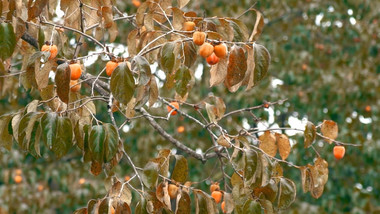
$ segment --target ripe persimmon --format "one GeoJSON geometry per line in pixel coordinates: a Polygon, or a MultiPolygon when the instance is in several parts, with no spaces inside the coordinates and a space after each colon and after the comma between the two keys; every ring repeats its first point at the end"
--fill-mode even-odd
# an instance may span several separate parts
{"type": "Polygon", "coordinates": [[[78,182],[80,185],[84,184],[86,182],[85,178],[80,178],[78,182]]]}
{"type": "Polygon", "coordinates": [[[129,181],[130,180],[130,176],[127,175],[124,177],[124,181],[129,181]]]}
{"type": "Polygon", "coordinates": [[[214,65],[218,63],[219,61],[219,57],[216,56],[215,53],[212,53],[208,58],[207,56],[206,60],[209,65],[214,65]]]}
{"type": "Polygon", "coordinates": [[[199,53],[202,57],[206,58],[213,54],[214,50],[214,48],[210,43],[206,42],[200,47],[199,52],[199,53]]]}
{"type": "Polygon", "coordinates": [[[50,45],[50,43],[49,42],[45,42],[47,43],[42,46],[41,51],[49,51],[50,53],[50,55],[48,59],[49,60],[53,59],[57,56],[58,50],[56,45],[50,45]]]}
{"type": "Polygon", "coordinates": [[[80,78],[82,71],[80,64],[76,63],[72,64],[69,65],[71,73],[71,80],[76,80],[80,78]]]}
{"type": "Polygon", "coordinates": [[[371,112],[371,106],[369,105],[368,104],[365,108],[366,113],[367,112],[371,112]]]}
{"type": "Polygon", "coordinates": [[[21,175],[22,174],[22,170],[20,169],[16,169],[15,171],[16,175],[21,175]]]}
{"type": "Polygon", "coordinates": [[[334,155],[337,160],[342,159],[344,157],[345,153],[345,147],[343,146],[335,146],[333,150],[334,155]]]}
{"type": "Polygon", "coordinates": [[[81,88],[81,83],[77,83],[80,81],[76,80],[70,80],[70,90],[73,92],[78,92],[81,88]]]}
{"type": "Polygon", "coordinates": [[[225,202],[224,200],[221,204],[221,208],[223,213],[226,213],[225,206],[225,202]]]}
{"type": "Polygon", "coordinates": [[[194,32],[193,36],[193,40],[194,44],[199,45],[197,46],[201,46],[205,41],[206,35],[204,32],[197,31],[195,32],[194,32]]]}
{"type": "Polygon", "coordinates": [[[177,129],[178,134],[179,133],[183,133],[185,131],[185,127],[183,126],[179,126],[177,129]]]}
{"type": "Polygon", "coordinates": [[[16,175],[14,178],[15,183],[17,183],[17,184],[22,182],[23,179],[21,175],[16,175]]]}
{"type": "Polygon", "coordinates": [[[220,202],[222,198],[222,192],[220,191],[213,191],[211,195],[214,199],[217,204],[220,203],[220,202]]]}
{"type": "Polygon", "coordinates": [[[210,190],[211,193],[215,191],[219,191],[220,189],[219,183],[217,182],[216,182],[212,184],[211,183],[210,190]]]}
{"type": "Polygon", "coordinates": [[[225,58],[227,55],[227,45],[223,43],[219,44],[214,46],[214,52],[217,57],[221,58],[225,58]]]}
{"type": "Polygon", "coordinates": [[[39,192],[43,191],[44,187],[42,184],[39,184],[37,188],[37,189],[39,192]]]}
{"type": "Polygon", "coordinates": [[[177,186],[173,184],[169,184],[168,189],[168,193],[171,199],[175,199],[177,196],[178,191],[178,187],[177,186]]]}
{"type": "Polygon", "coordinates": [[[191,21],[188,21],[184,23],[183,26],[183,30],[186,31],[193,31],[195,28],[195,23],[191,21]]]}
{"type": "Polygon", "coordinates": [[[139,0],[132,0],[132,4],[136,7],[140,7],[141,5],[141,1],[139,0]]]}
{"type": "MultiPolygon", "coordinates": [[[[179,109],[179,103],[174,101],[174,102],[169,103],[177,109],[179,109]]],[[[168,112],[171,112],[173,108],[172,107],[168,105],[167,108],[168,112]]],[[[172,116],[173,114],[173,116],[177,114],[177,112],[175,109],[171,114],[172,116]]]]}
{"type": "Polygon", "coordinates": [[[109,76],[111,76],[113,72],[116,68],[118,65],[118,63],[113,61],[108,61],[106,64],[106,74],[109,76]]]}

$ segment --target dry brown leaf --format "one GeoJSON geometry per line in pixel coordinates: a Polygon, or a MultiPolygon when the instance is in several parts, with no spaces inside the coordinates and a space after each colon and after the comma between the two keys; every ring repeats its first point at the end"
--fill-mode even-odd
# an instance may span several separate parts
{"type": "Polygon", "coordinates": [[[338,134],[338,126],[334,121],[330,120],[324,120],[322,125],[321,127],[321,131],[324,137],[330,138],[330,139],[325,139],[327,142],[331,144],[333,142],[332,140],[335,140],[337,138],[338,134]]]}
{"type": "Polygon", "coordinates": [[[215,86],[221,83],[225,80],[227,73],[227,67],[228,63],[227,58],[223,59],[220,59],[219,63],[216,63],[218,64],[212,66],[210,72],[210,87],[215,86]]]}
{"type": "Polygon", "coordinates": [[[288,138],[285,134],[281,134],[277,133],[274,135],[276,136],[277,144],[281,158],[284,160],[289,156],[291,148],[289,139],[288,138]]]}
{"type": "Polygon", "coordinates": [[[273,157],[277,154],[277,150],[276,139],[275,135],[274,135],[269,131],[265,131],[265,133],[259,137],[260,144],[259,148],[263,150],[265,153],[273,157]]]}

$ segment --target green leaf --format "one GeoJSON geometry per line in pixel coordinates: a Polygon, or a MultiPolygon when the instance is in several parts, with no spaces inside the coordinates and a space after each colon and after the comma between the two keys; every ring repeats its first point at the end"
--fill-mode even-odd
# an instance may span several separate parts
{"type": "Polygon", "coordinates": [[[41,129],[39,120],[38,119],[35,123],[35,124],[31,133],[31,137],[30,139],[29,146],[28,150],[30,154],[37,158],[41,156],[40,151],[40,146],[41,129]]]}
{"type": "Polygon", "coordinates": [[[169,42],[165,44],[161,49],[160,55],[161,57],[160,61],[161,69],[165,71],[166,75],[167,74],[171,73],[174,67],[175,61],[175,57],[174,52],[175,44],[171,42],[169,42]]]}
{"type": "Polygon", "coordinates": [[[145,166],[143,170],[142,179],[144,185],[151,189],[153,189],[155,186],[156,188],[158,177],[158,172],[159,168],[158,164],[150,161],[145,166]]]}
{"type": "Polygon", "coordinates": [[[34,126],[36,122],[42,115],[42,113],[32,112],[30,112],[23,116],[19,124],[18,133],[18,142],[21,149],[25,150],[25,151],[29,149],[29,144],[32,136],[32,132],[34,128],[34,126]]]}
{"type": "Polygon", "coordinates": [[[247,185],[251,185],[251,184],[255,183],[257,177],[261,175],[260,174],[261,168],[260,169],[261,164],[259,158],[258,160],[258,155],[256,151],[251,150],[247,150],[244,154],[245,154],[245,161],[244,178],[247,183],[247,185]]]}
{"type": "Polygon", "coordinates": [[[277,204],[277,208],[280,209],[285,209],[289,207],[295,200],[296,196],[296,187],[293,181],[289,179],[285,178],[280,178],[278,190],[279,190],[278,195],[277,204]]]}
{"type": "Polygon", "coordinates": [[[261,213],[261,207],[259,203],[250,199],[246,201],[243,207],[243,213],[257,213],[257,214],[261,213]]]}
{"type": "Polygon", "coordinates": [[[311,146],[314,141],[316,137],[316,126],[311,122],[307,122],[306,127],[305,125],[304,138],[304,148],[307,148],[311,146]]]}
{"type": "Polygon", "coordinates": [[[175,180],[175,181],[183,183],[187,181],[188,177],[188,164],[186,158],[181,155],[175,155],[176,161],[175,166],[172,173],[171,179],[175,180]]]}
{"type": "Polygon", "coordinates": [[[101,125],[96,125],[92,127],[92,128],[89,139],[89,147],[91,154],[92,159],[102,163],[103,161],[105,151],[104,150],[104,145],[106,137],[106,135],[104,127],[101,125]]]}
{"type": "Polygon", "coordinates": [[[8,132],[9,125],[11,120],[13,116],[11,115],[2,115],[0,118],[0,147],[4,147],[5,148],[9,151],[11,150],[13,140],[12,136],[13,135],[8,132]]]}
{"type": "Polygon", "coordinates": [[[115,127],[111,124],[107,124],[109,123],[103,125],[104,127],[105,133],[106,135],[104,143],[104,160],[105,162],[109,162],[115,155],[116,154],[119,141],[119,138],[118,133],[115,127]]]}
{"type": "Polygon", "coordinates": [[[65,117],[58,117],[57,126],[56,139],[57,140],[53,141],[52,150],[58,158],[60,158],[66,154],[72,146],[73,144],[73,133],[72,124],[69,118],[65,117]]]}
{"type": "Polygon", "coordinates": [[[52,149],[53,144],[56,140],[57,127],[58,123],[58,115],[55,113],[47,113],[41,118],[42,138],[47,145],[49,149],[52,149]]]}
{"type": "Polygon", "coordinates": [[[194,189],[193,192],[196,204],[196,214],[214,214],[218,213],[218,211],[215,203],[211,196],[202,191],[203,190],[194,189]]]}
{"type": "Polygon", "coordinates": [[[188,85],[191,79],[191,76],[190,71],[187,67],[183,66],[178,70],[177,70],[175,75],[176,85],[176,92],[183,97],[185,96],[188,91],[189,88],[188,85]]]}
{"type": "Polygon", "coordinates": [[[254,70],[254,85],[256,85],[267,75],[269,66],[271,59],[270,55],[267,49],[263,46],[258,44],[254,44],[253,46],[254,50],[255,69],[254,70]]]}
{"type": "Polygon", "coordinates": [[[0,57],[2,60],[6,60],[7,58],[11,57],[13,53],[16,46],[16,36],[14,32],[13,27],[11,24],[7,23],[2,23],[0,26],[0,38],[2,38],[0,41],[0,57]]]}
{"type": "Polygon", "coordinates": [[[175,213],[178,214],[190,214],[191,212],[191,199],[188,193],[184,191],[181,191],[181,196],[179,200],[177,202],[176,206],[177,208],[175,213]]]}
{"type": "Polygon", "coordinates": [[[247,41],[249,36],[247,27],[239,20],[235,19],[229,19],[228,21],[233,30],[234,34],[234,41],[247,41]]]}
{"type": "Polygon", "coordinates": [[[138,85],[146,85],[150,81],[151,75],[151,71],[149,63],[145,57],[137,55],[134,59],[135,64],[132,65],[137,68],[133,68],[133,70],[137,69],[139,76],[138,81],[138,85]]]}
{"type": "Polygon", "coordinates": [[[135,81],[133,77],[132,73],[126,64],[127,63],[122,63],[116,68],[112,74],[110,84],[111,91],[114,97],[121,103],[127,105],[133,96],[135,88],[135,81]]]}

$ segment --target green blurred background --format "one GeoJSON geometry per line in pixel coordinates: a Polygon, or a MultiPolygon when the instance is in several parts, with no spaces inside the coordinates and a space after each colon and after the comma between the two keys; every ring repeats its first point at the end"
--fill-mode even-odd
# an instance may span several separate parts
{"type": "MultiPolygon", "coordinates": [[[[315,199],[302,192],[299,170],[284,165],[284,175],[294,180],[297,185],[297,200],[285,213],[380,213],[380,160],[380,121],[380,38],[380,1],[363,1],[345,0],[341,1],[289,0],[258,1],[255,7],[264,13],[266,26],[258,43],[267,47],[272,57],[269,75],[260,85],[247,92],[242,89],[232,95],[224,86],[208,88],[209,68],[202,59],[198,59],[204,66],[198,67],[197,80],[190,94],[188,102],[197,103],[210,94],[222,97],[227,105],[227,111],[262,104],[264,100],[271,101],[287,98],[286,102],[266,111],[260,110],[254,112],[257,116],[270,121],[268,125],[286,127],[308,120],[318,124],[327,118],[336,121],[339,126],[339,141],[362,145],[358,147],[347,147],[345,158],[337,162],[332,155],[333,146],[318,140],[316,147],[321,156],[329,162],[329,180],[321,198],[315,199]]],[[[0,149],[0,206],[14,213],[70,213],[77,208],[85,206],[90,199],[103,197],[106,193],[103,182],[105,178],[104,173],[95,178],[89,172],[89,164],[82,162],[79,150],[74,148],[64,158],[57,160],[46,148],[42,148],[43,157],[38,159],[23,153],[14,145],[12,152],[0,149]],[[16,185],[13,179],[17,169],[22,169],[23,182],[16,185]],[[83,184],[79,182],[79,178],[86,178],[83,184]]],[[[123,137],[127,150],[136,164],[141,167],[162,148],[173,148],[162,138],[142,119],[134,121],[124,128],[123,137]]],[[[207,16],[235,17],[241,14],[255,2],[246,0],[235,1],[227,0],[194,0],[185,8],[207,16]]],[[[178,117],[161,124],[171,134],[193,148],[207,149],[210,145],[210,139],[206,132],[186,119],[178,117]],[[185,133],[176,133],[176,128],[181,125],[185,126],[185,133]]],[[[215,169],[216,160],[203,164],[189,157],[190,170],[190,180],[195,182],[211,178],[194,186],[208,190],[209,180],[218,181],[223,175],[215,169]]],[[[21,108],[34,99],[38,99],[38,93],[25,91],[21,88],[0,96],[0,114],[8,113],[21,108]]],[[[315,152],[310,149],[303,149],[303,133],[291,136],[294,144],[289,160],[298,165],[312,163],[315,152]]],[[[243,127],[257,127],[250,116],[242,114],[220,122],[231,133],[235,133],[243,127]]],[[[127,22],[118,22],[119,34],[116,43],[126,43],[126,36],[133,26],[127,22]]],[[[124,158],[114,172],[122,179],[127,175],[134,175],[124,158]]],[[[119,8],[129,14],[133,13],[137,10],[127,1],[116,1],[119,8]]],[[[95,63],[86,68],[88,72],[98,73],[106,63],[99,58],[95,63]]],[[[255,16],[254,12],[248,12],[240,19],[252,30],[255,16]]],[[[97,118],[108,121],[105,104],[97,103],[97,118]]],[[[156,115],[164,115],[166,110],[159,104],[149,111],[156,115]]],[[[162,97],[173,97],[173,92],[164,89],[160,91],[162,97]]],[[[95,47],[89,43],[82,51],[83,56],[95,47]]],[[[122,124],[122,117],[116,113],[117,124],[122,124]]],[[[184,111],[195,115],[194,110],[185,108],[184,111]]],[[[83,87],[82,92],[88,94],[91,89],[83,87]]]]}

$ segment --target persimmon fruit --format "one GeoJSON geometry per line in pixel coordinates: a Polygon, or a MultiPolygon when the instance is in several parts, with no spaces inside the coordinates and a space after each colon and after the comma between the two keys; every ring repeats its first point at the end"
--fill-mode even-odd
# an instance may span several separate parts
{"type": "Polygon", "coordinates": [[[129,181],[130,179],[130,175],[129,177],[128,175],[124,177],[124,181],[129,181]]]}
{"type": "Polygon", "coordinates": [[[80,185],[84,184],[86,182],[85,178],[80,178],[78,182],[80,185]]]}
{"type": "Polygon", "coordinates": [[[113,61],[110,61],[106,63],[106,74],[109,76],[111,76],[113,72],[116,68],[118,65],[118,63],[113,61]]]}
{"type": "Polygon", "coordinates": [[[17,183],[17,184],[22,182],[23,179],[21,175],[16,175],[14,178],[15,183],[17,183]]]}
{"type": "MultiPolygon", "coordinates": [[[[179,109],[179,103],[174,101],[175,102],[172,102],[169,104],[173,106],[177,109],[179,109]]],[[[168,105],[167,107],[167,111],[170,112],[171,112],[173,108],[172,107],[168,105]]],[[[175,109],[174,111],[170,114],[174,116],[175,115],[178,113],[175,109]]]]}
{"type": "Polygon", "coordinates": [[[225,58],[227,55],[227,45],[223,43],[219,44],[214,46],[214,52],[217,57],[221,58],[225,58]]]}
{"type": "Polygon", "coordinates": [[[195,23],[191,21],[188,21],[184,23],[183,26],[183,30],[186,31],[193,31],[195,28],[195,23]]]}
{"type": "Polygon", "coordinates": [[[185,131],[185,127],[183,126],[179,126],[177,129],[178,134],[179,133],[183,133],[185,131]]]}
{"type": "Polygon", "coordinates": [[[217,182],[216,182],[212,184],[211,183],[210,190],[211,193],[215,191],[219,191],[220,189],[219,183],[217,182]]]}
{"type": "Polygon", "coordinates": [[[369,105],[368,104],[365,108],[366,113],[367,112],[371,112],[371,106],[369,105]]]}
{"type": "Polygon", "coordinates": [[[132,0],[132,4],[136,7],[140,7],[141,5],[141,1],[139,0],[132,0]]]}
{"type": "Polygon", "coordinates": [[[41,49],[41,51],[46,52],[44,51],[49,52],[50,52],[50,56],[49,56],[48,60],[54,59],[57,56],[58,50],[56,45],[50,45],[47,43],[43,45],[41,49]]]}
{"type": "Polygon", "coordinates": [[[193,40],[194,44],[199,45],[197,46],[201,46],[205,41],[206,35],[204,32],[197,31],[195,32],[194,32],[193,36],[193,40]]]}
{"type": "Polygon", "coordinates": [[[206,42],[200,47],[199,52],[199,53],[202,57],[206,58],[213,54],[214,50],[214,48],[210,43],[206,42]]]}
{"type": "Polygon", "coordinates": [[[15,171],[16,175],[21,175],[22,174],[22,170],[20,169],[16,169],[15,171]]]}
{"type": "Polygon", "coordinates": [[[225,202],[224,200],[221,204],[221,208],[223,213],[226,213],[225,206],[225,202]]]}
{"type": "Polygon", "coordinates": [[[171,199],[175,199],[177,196],[178,192],[178,188],[177,186],[173,184],[169,184],[168,189],[168,193],[171,199]]]}
{"type": "Polygon", "coordinates": [[[80,81],[76,80],[70,80],[70,88],[71,92],[78,92],[81,88],[81,83],[77,83],[80,81]]]}
{"type": "Polygon", "coordinates": [[[208,57],[207,56],[206,60],[209,65],[214,65],[218,63],[220,59],[218,59],[220,58],[216,56],[215,53],[213,53],[208,57]]]}
{"type": "Polygon", "coordinates": [[[337,160],[339,160],[343,158],[345,154],[345,147],[343,146],[335,146],[333,150],[334,156],[337,160]]]}
{"type": "Polygon", "coordinates": [[[76,63],[72,64],[69,65],[71,73],[71,80],[78,80],[80,78],[82,71],[80,64],[76,63]]]}
{"type": "Polygon", "coordinates": [[[217,204],[220,203],[220,202],[222,198],[222,192],[220,191],[213,191],[211,195],[214,199],[217,204]]]}

